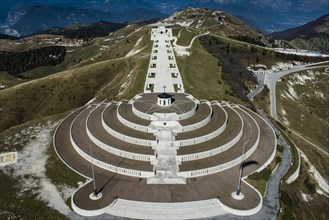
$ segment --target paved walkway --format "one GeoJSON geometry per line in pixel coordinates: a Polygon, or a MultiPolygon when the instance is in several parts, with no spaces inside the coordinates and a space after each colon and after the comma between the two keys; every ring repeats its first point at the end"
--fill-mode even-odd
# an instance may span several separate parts
{"type": "Polygon", "coordinates": [[[160,26],[157,28],[153,28],[151,34],[151,40],[154,40],[151,56],[150,63],[147,74],[144,89],[144,93],[156,92],[157,93],[166,92],[170,93],[179,92],[185,92],[184,88],[180,73],[177,66],[174,53],[172,49],[171,43],[172,37],[172,32],[171,28],[167,28],[164,26],[160,26]]]}
{"type": "Polygon", "coordinates": [[[255,77],[257,77],[258,84],[257,88],[250,92],[247,96],[248,99],[252,101],[253,101],[253,98],[264,88],[264,84],[265,74],[259,74],[255,77]]]}
{"type": "Polygon", "coordinates": [[[164,114],[162,120],[157,119],[151,123],[152,128],[156,130],[155,134],[157,142],[157,145],[154,147],[156,156],[154,161],[151,162],[153,165],[154,176],[148,178],[147,181],[148,184],[185,184],[186,182],[185,178],[178,176],[179,166],[180,162],[177,159],[177,151],[178,147],[174,144],[175,142],[176,128],[181,128],[179,122],[171,120],[172,119],[164,114]]]}
{"type": "Polygon", "coordinates": [[[72,212],[66,217],[76,220],[85,219],[91,220],[98,219],[162,219],[201,219],[205,216],[220,216],[224,215],[228,213],[219,203],[217,199],[211,199],[200,201],[189,202],[179,203],[152,203],[133,201],[126,200],[122,199],[118,199],[113,206],[109,207],[107,214],[103,214],[98,216],[92,217],[84,217],[72,212]],[[125,216],[121,217],[114,216],[117,214],[125,216]]]}

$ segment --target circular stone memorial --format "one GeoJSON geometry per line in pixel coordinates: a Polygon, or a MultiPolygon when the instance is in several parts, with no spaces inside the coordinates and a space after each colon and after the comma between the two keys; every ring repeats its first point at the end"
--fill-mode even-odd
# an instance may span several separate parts
{"type": "Polygon", "coordinates": [[[244,169],[242,175],[244,177],[267,166],[272,161],[275,152],[276,140],[272,129],[259,115],[242,106],[225,102],[198,100],[190,95],[182,93],[175,93],[165,98],[176,99],[171,105],[158,105],[159,93],[139,94],[130,101],[113,102],[87,106],[81,108],[67,117],[59,126],[54,137],[54,145],[59,156],[67,165],[80,174],[92,179],[92,162],[94,167],[95,183],[97,190],[102,196],[96,199],[89,197],[94,190],[92,180],[80,187],[72,196],[72,207],[79,215],[92,216],[101,214],[133,218],[159,218],[158,208],[169,212],[168,219],[177,218],[199,218],[203,216],[215,216],[228,213],[239,215],[250,215],[260,211],[262,198],[258,191],[245,182],[241,180],[241,195],[238,199],[231,193],[237,190],[240,173],[240,165],[245,161],[257,161],[244,169]],[[206,206],[209,212],[191,215],[189,206],[196,210],[204,210],[206,206]]]}
{"type": "Polygon", "coordinates": [[[71,206],[76,213],[83,216],[97,216],[102,215],[102,219],[121,217],[136,219],[194,219],[216,217],[227,214],[246,216],[257,213],[262,207],[262,195],[244,180],[250,174],[261,171],[273,160],[276,150],[276,138],[270,125],[257,114],[246,107],[232,103],[216,101],[198,100],[185,92],[182,80],[175,59],[171,44],[172,39],[172,29],[160,24],[160,27],[151,29],[151,38],[154,42],[150,59],[156,55],[156,60],[149,60],[155,65],[150,65],[147,73],[143,92],[130,100],[115,101],[84,106],[67,116],[58,127],[54,136],[54,146],[58,155],[67,166],[89,180],[78,188],[71,197],[71,206]]]}

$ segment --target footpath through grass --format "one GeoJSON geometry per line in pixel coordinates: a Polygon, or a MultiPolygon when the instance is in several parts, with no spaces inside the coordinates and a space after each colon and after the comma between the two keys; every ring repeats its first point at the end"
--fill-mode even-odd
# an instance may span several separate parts
{"type": "Polygon", "coordinates": [[[180,34],[180,36],[177,41],[177,44],[181,46],[189,46],[189,45],[193,38],[194,37],[197,35],[195,31],[186,29],[181,29],[180,34]]]}

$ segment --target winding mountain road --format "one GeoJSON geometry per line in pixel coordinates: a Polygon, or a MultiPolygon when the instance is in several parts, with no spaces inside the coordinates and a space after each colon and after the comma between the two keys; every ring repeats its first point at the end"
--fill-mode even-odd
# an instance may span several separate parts
{"type": "MultiPolygon", "coordinates": [[[[255,96],[263,89],[264,85],[267,85],[269,89],[270,93],[270,107],[271,115],[275,120],[279,121],[277,113],[276,100],[276,82],[282,77],[289,74],[307,70],[319,68],[324,67],[328,67],[329,61],[323,61],[325,62],[320,62],[302,66],[296,67],[292,69],[284,70],[276,72],[266,73],[268,74],[261,74],[257,76],[258,83],[258,87],[247,95],[248,99],[252,101],[255,96]]],[[[329,157],[329,153],[305,138],[297,132],[290,129],[293,133],[300,137],[303,140],[307,142],[311,145],[317,150],[321,153],[328,157],[329,157]]]]}

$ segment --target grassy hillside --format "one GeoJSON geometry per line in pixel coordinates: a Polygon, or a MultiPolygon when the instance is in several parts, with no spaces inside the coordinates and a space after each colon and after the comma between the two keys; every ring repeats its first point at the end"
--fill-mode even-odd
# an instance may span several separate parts
{"type": "Polygon", "coordinates": [[[181,72],[186,92],[191,94],[199,99],[218,100],[228,100],[228,101],[241,103],[241,100],[234,96],[231,92],[230,88],[222,81],[221,76],[222,75],[221,68],[218,64],[218,60],[205,50],[198,39],[194,41],[193,47],[190,50],[191,53],[190,56],[176,57],[179,70],[181,72]]]}
{"type": "MultiPolygon", "coordinates": [[[[110,37],[97,38],[89,42],[77,47],[68,47],[66,56],[64,62],[54,67],[50,67],[48,66],[36,68],[30,71],[28,71],[22,74],[25,77],[33,79],[42,77],[50,75],[54,73],[87,65],[96,63],[102,61],[123,57],[132,49],[139,38],[147,34],[149,30],[147,27],[143,28],[136,32],[134,31],[138,29],[139,25],[132,25],[112,33],[110,37]]],[[[144,46],[148,43],[144,39],[140,44],[144,46]]]]}
{"type": "Polygon", "coordinates": [[[281,204],[284,214],[279,214],[279,219],[288,219],[293,216],[297,219],[328,219],[328,213],[326,208],[329,204],[329,200],[326,196],[319,192],[320,188],[316,180],[311,174],[315,168],[327,181],[329,177],[329,169],[328,171],[329,161],[327,156],[321,153],[312,145],[303,139],[305,138],[314,144],[328,152],[329,140],[328,136],[329,130],[328,120],[329,116],[328,108],[329,104],[328,75],[328,68],[321,68],[295,73],[284,77],[277,84],[277,105],[279,117],[287,127],[287,133],[298,147],[307,157],[313,167],[306,163],[304,157],[302,160],[300,174],[297,180],[290,184],[282,184],[281,189],[288,199],[282,200],[281,204]]]}
{"type": "Polygon", "coordinates": [[[277,101],[279,117],[288,127],[299,133],[304,137],[310,140],[317,145],[329,151],[329,139],[328,135],[329,131],[329,126],[328,122],[329,114],[328,110],[329,102],[329,98],[328,77],[325,71],[326,68],[321,68],[310,71],[297,73],[284,77],[277,85],[277,95],[278,101],[277,101]],[[296,111],[296,106],[298,107],[298,111],[296,111]]]}
{"type": "Polygon", "coordinates": [[[3,110],[0,113],[1,121],[0,132],[14,125],[20,124],[30,120],[66,111],[83,105],[96,96],[96,93],[106,87],[107,97],[113,97],[119,89],[121,80],[130,72],[130,68],[136,65],[137,62],[130,59],[122,59],[122,60],[103,62],[69,70],[54,74],[50,76],[17,85],[4,90],[0,91],[0,102],[3,110]]]}
{"type": "Polygon", "coordinates": [[[297,38],[289,42],[289,43],[292,47],[300,49],[313,50],[319,50],[327,54],[329,53],[329,34],[318,34],[314,36],[307,39],[299,38],[297,38]]]}

